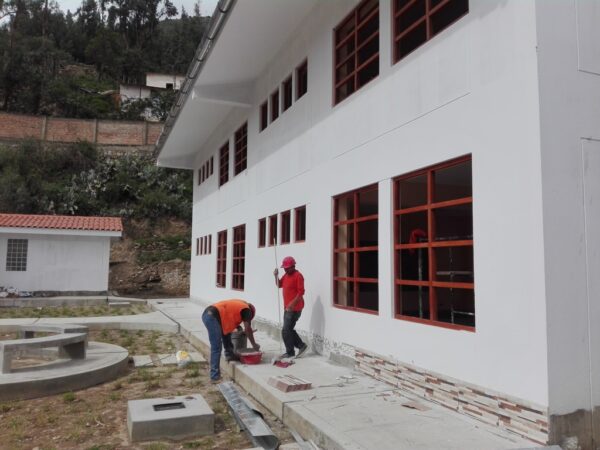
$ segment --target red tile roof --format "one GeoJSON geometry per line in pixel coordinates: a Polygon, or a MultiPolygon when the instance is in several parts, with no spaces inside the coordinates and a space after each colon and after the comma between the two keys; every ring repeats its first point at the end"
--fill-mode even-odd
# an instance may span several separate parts
{"type": "Polygon", "coordinates": [[[48,229],[82,230],[99,231],[106,231],[121,232],[123,229],[121,218],[115,217],[94,217],[72,216],[42,215],[0,214],[0,228],[25,228],[48,229]]]}

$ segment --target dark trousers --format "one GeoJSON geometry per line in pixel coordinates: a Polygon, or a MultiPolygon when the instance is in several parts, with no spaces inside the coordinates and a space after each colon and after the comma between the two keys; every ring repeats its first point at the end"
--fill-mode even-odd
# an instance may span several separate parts
{"type": "Polygon", "coordinates": [[[294,328],[297,322],[301,315],[301,311],[285,311],[284,315],[282,333],[282,338],[284,342],[286,349],[286,353],[291,356],[295,355],[295,348],[300,348],[305,345],[297,333],[294,328]]]}
{"type": "Polygon", "coordinates": [[[231,334],[223,335],[220,322],[216,316],[209,310],[205,310],[202,316],[202,320],[206,327],[208,332],[210,345],[211,349],[210,354],[210,378],[213,380],[217,380],[221,377],[220,370],[220,362],[222,347],[224,348],[226,357],[230,357],[234,355],[233,346],[231,338],[231,334]]]}

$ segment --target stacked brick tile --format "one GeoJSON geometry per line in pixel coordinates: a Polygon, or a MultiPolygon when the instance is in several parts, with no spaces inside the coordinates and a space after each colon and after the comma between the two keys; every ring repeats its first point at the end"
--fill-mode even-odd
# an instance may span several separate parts
{"type": "Polygon", "coordinates": [[[304,390],[311,389],[312,385],[309,381],[296,377],[292,375],[282,375],[280,376],[274,376],[269,378],[268,384],[278,389],[283,392],[288,392],[304,390]]]}

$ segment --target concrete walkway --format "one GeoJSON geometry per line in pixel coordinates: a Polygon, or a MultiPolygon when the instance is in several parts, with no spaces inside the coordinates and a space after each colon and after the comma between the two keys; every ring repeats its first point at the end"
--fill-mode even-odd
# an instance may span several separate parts
{"type": "MultiPolygon", "coordinates": [[[[413,396],[346,367],[334,364],[324,357],[308,353],[285,370],[270,364],[273,357],[281,353],[280,344],[259,330],[256,336],[263,352],[263,363],[258,365],[229,364],[222,360],[222,370],[259,402],[306,440],[311,440],[321,448],[331,450],[442,450],[479,450],[533,448],[535,444],[516,435],[471,419],[440,406],[413,396]],[[279,391],[267,383],[270,376],[290,374],[312,382],[313,389],[286,393],[279,391]],[[412,407],[402,406],[412,401],[412,407]]],[[[151,306],[179,324],[181,333],[208,356],[208,334],[201,320],[203,306],[187,301],[174,299],[148,301],[151,306]]]]}

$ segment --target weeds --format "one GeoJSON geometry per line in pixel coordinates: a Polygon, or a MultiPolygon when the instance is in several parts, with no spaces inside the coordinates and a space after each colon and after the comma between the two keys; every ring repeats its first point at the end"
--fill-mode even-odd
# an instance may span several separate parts
{"type": "Polygon", "coordinates": [[[67,392],[63,394],[63,401],[66,403],[72,403],[76,398],[75,394],[72,392],[67,392]]]}

